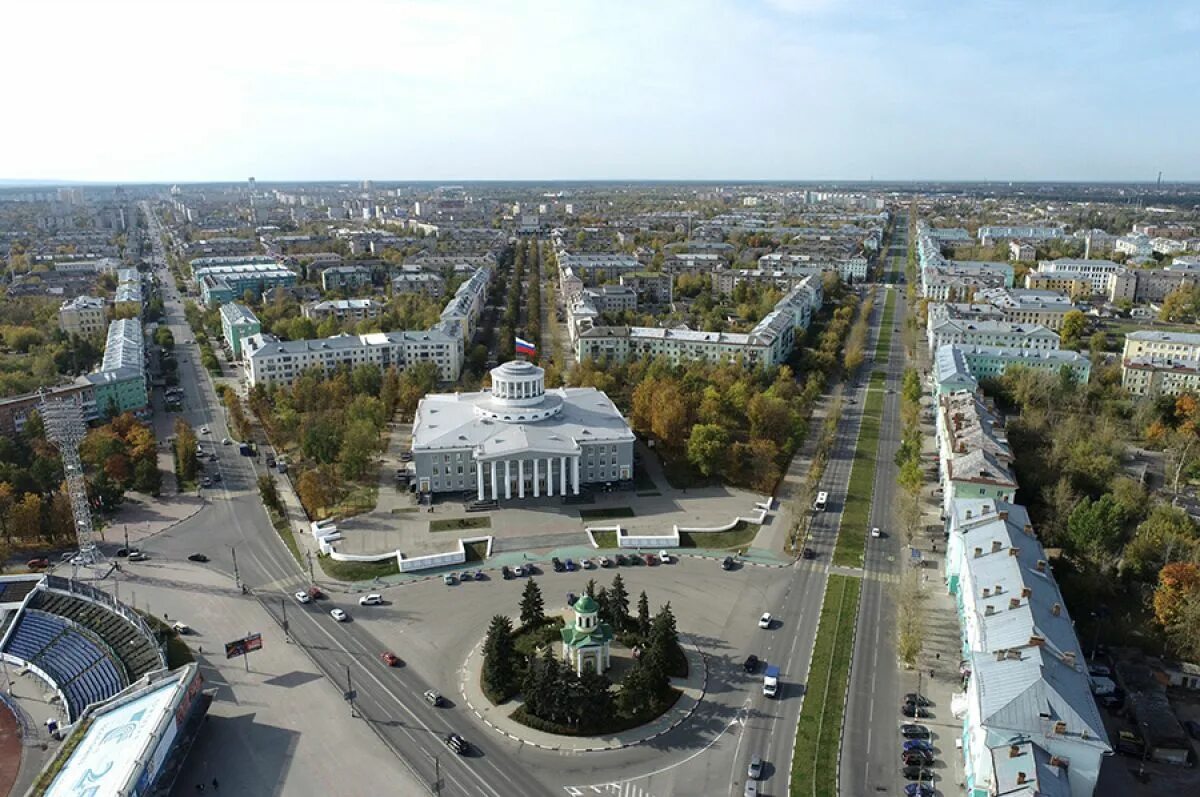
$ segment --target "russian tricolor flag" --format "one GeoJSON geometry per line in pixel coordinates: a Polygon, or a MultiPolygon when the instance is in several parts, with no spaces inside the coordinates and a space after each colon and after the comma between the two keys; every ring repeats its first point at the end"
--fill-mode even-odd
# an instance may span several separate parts
{"type": "Polygon", "coordinates": [[[535,356],[536,352],[536,348],[534,344],[519,337],[515,337],[515,353],[520,355],[535,356]]]}

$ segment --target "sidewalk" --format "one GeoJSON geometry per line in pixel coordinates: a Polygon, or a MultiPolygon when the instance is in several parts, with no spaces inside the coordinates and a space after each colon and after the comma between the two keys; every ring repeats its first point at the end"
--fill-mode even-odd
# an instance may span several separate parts
{"type": "Polygon", "coordinates": [[[682,694],[673,708],[651,723],[629,730],[607,736],[564,736],[536,730],[508,718],[522,703],[518,698],[500,706],[493,705],[483,693],[480,684],[482,661],[482,641],[473,649],[459,671],[461,695],[469,709],[490,728],[516,741],[544,749],[578,753],[620,749],[649,741],[669,732],[689,719],[707,693],[707,663],[702,654],[681,635],[682,646],[688,661],[689,673],[686,679],[671,679],[671,685],[681,690],[682,694]]]}

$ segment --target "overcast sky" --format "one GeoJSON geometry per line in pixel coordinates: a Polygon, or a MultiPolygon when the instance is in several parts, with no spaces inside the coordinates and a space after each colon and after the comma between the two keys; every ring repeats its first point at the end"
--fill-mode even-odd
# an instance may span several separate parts
{"type": "Polygon", "coordinates": [[[4,119],[0,127],[0,178],[127,181],[362,179],[1076,179],[1188,180],[1200,177],[1200,2],[834,0],[470,2],[264,2],[58,2],[6,3],[0,58],[4,119]]]}

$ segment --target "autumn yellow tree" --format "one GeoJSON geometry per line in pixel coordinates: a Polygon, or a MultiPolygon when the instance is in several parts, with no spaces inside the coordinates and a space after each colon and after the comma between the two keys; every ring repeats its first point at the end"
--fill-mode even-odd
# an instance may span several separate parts
{"type": "Polygon", "coordinates": [[[1186,602],[1200,597],[1200,566],[1192,562],[1172,562],[1164,566],[1159,572],[1158,583],[1153,596],[1153,603],[1156,621],[1164,628],[1169,628],[1176,623],[1181,609],[1186,602]]]}

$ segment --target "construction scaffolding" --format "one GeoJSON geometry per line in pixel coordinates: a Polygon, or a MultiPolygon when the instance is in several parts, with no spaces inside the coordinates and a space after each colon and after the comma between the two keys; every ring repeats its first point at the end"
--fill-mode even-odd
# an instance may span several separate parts
{"type": "Polygon", "coordinates": [[[61,457],[75,524],[78,552],[72,563],[76,565],[90,565],[99,563],[103,557],[96,545],[86,484],[80,454],[80,446],[88,429],[83,416],[83,408],[74,397],[64,399],[52,397],[43,390],[39,408],[48,439],[57,445],[61,457]]]}

